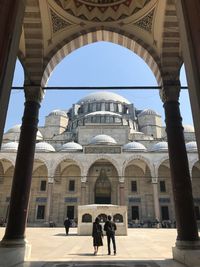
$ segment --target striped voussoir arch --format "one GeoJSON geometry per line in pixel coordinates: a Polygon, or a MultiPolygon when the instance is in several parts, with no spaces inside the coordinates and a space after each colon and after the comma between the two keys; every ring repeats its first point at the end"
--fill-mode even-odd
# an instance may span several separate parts
{"type": "Polygon", "coordinates": [[[41,79],[43,71],[43,43],[42,24],[39,4],[39,0],[27,0],[26,10],[25,11],[24,21],[23,28],[24,26],[25,46],[25,57],[26,57],[24,62],[25,72],[25,83],[28,84],[32,83],[37,84],[37,85],[41,83],[41,79]]]}
{"type": "Polygon", "coordinates": [[[161,82],[160,61],[154,50],[150,48],[144,43],[141,40],[137,39],[133,36],[127,36],[124,34],[111,31],[107,30],[95,30],[97,31],[87,32],[81,35],[70,40],[65,40],[61,43],[50,53],[46,59],[46,65],[43,76],[42,81],[42,86],[45,87],[47,81],[53,70],[60,61],[69,54],[73,51],[85,45],[96,42],[101,41],[105,41],[114,43],[125,47],[132,51],[142,58],[147,64],[150,68],[154,74],[157,81],[160,86],[161,82]]]}
{"type": "Polygon", "coordinates": [[[180,46],[180,41],[179,30],[177,14],[176,13],[175,0],[167,0],[165,14],[164,24],[163,35],[162,52],[161,57],[162,71],[163,75],[162,76],[163,80],[173,79],[178,80],[179,80],[179,74],[180,68],[182,64],[182,58],[180,52],[181,51],[180,46]]]}

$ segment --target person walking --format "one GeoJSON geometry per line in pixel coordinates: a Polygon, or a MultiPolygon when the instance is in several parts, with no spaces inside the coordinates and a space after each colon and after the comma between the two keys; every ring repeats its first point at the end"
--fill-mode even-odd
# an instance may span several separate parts
{"type": "Polygon", "coordinates": [[[108,214],[108,219],[105,224],[104,227],[104,231],[106,232],[107,238],[108,251],[108,255],[109,255],[111,254],[110,243],[112,239],[113,248],[114,252],[114,255],[116,255],[116,247],[115,236],[115,232],[117,229],[116,225],[111,219],[113,218],[109,215],[108,214]]]}
{"type": "Polygon", "coordinates": [[[68,235],[70,226],[71,226],[71,222],[69,218],[67,217],[64,221],[64,226],[66,231],[66,235],[68,235]]]}
{"type": "Polygon", "coordinates": [[[97,255],[99,246],[103,246],[103,242],[102,237],[103,239],[103,234],[102,227],[100,223],[100,219],[97,217],[95,220],[95,222],[93,224],[92,234],[93,240],[94,251],[94,255],[97,255]]]}

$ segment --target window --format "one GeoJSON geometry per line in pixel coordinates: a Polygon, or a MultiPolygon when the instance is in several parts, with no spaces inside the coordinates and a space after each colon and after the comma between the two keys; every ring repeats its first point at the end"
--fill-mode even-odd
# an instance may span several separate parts
{"type": "Polygon", "coordinates": [[[39,220],[44,219],[45,213],[45,206],[43,205],[38,205],[37,212],[37,219],[39,220]]]}
{"type": "Polygon", "coordinates": [[[161,209],[161,216],[162,220],[169,220],[169,211],[168,206],[162,206],[161,209]]]}
{"type": "Polygon", "coordinates": [[[70,180],[69,183],[69,191],[75,191],[75,180],[70,180]]]}
{"type": "Polygon", "coordinates": [[[199,220],[200,220],[200,213],[199,206],[195,206],[195,211],[196,219],[199,220]]]}
{"type": "Polygon", "coordinates": [[[101,103],[97,103],[96,106],[96,111],[101,111],[101,103]]]}
{"type": "Polygon", "coordinates": [[[140,219],[139,218],[139,206],[132,206],[132,220],[140,219]]]}
{"type": "Polygon", "coordinates": [[[110,103],[105,103],[105,109],[106,111],[110,111],[110,103]]]}
{"type": "Polygon", "coordinates": [[[166,186],[165,181],[160,181],[160,192],[166,192],[166,186]]]}
{"type": "Polygon", "coordinates": [[[137,181],[131,181],[131,191],[133,192],[137,192],[137,181]]]}
{"type": "Polygon", "coordinates": [[[44,180],[42,180],[40,184],[40,191],[46,191],[46,181],[44,180]]]}

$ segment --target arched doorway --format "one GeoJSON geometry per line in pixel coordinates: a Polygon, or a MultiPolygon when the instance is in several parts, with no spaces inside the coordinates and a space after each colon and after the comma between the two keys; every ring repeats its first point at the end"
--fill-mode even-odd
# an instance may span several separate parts
{"type": "Polygon", "coordinates": [[[103,167],[100,171],[100,173],[96,181],[95,188],[94,193],[95,191],[95,204],[111,204],[111,184],[109,179],[104,168],[103,167]]]}

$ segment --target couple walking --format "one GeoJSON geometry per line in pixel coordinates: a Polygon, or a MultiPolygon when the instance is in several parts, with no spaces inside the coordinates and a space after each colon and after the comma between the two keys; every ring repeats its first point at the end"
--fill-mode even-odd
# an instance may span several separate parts
{"type": "MultiPolygon", "coordinates": [[[[112,239],[114,254],[115,256],[116,254],[116,249],[115,236],[115,232],[117,228],[115,223],[110,219],[112,219],[110,215],[108,215],[108,219],[105,224],[104,227],[104,231],[106,232],[108,249],[108,255],[112,254],[111,253],[110,244],[112,239]]],[[[93,225],[92,235],[93,237],[94,255],[97,255],[98,249],[99,246],[103,246],[103,239],[102,241],[103,236],[103,232],[102,227],[100,223],[100,219],[97,217],[94,222],[93,225]]]]}

